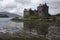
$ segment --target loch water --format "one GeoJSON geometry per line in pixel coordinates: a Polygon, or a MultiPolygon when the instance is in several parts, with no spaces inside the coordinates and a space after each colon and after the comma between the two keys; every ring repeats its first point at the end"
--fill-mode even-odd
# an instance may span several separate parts
{"type": "Polygon", "coordinates": [[[60,40],[60,25],[58,23],[52,22],[46,22],[48,21],[44,22],[36,20],[27,21],[21,22],[15,22],[11,21],[11,18],[0,18],[0,38],[4,39],[6,38],[10,39],[8,38],[25,38],[23,37],[28,38],[33,38],[31,37],[38,38],[44,37],[48,40],[60,40]],[[3,38],[3,37],[4,37],[5,38],[3,38]]]}

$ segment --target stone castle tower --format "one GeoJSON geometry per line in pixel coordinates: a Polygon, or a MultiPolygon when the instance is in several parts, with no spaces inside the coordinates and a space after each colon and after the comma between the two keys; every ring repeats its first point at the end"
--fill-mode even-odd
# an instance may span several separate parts
{"type": "Polygon", "coordinates": [[[39,7],[38,5],[37,10],[32,10],[31,7],[28,11],[28,9],[24,9],[24,16],[30,15],[41,16],[49,16],[49,12],[48,14],[49,10],[49,5],[48,7],[46,3],[44,4],[39,4],[39,7]]]}

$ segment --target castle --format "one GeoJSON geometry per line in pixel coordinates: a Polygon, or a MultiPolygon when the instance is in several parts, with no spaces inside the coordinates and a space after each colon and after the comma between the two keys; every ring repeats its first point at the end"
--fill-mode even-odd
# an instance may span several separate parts
{"type": "Polygon", "coordinates": [[[24,16],[32,15],[39,16],[49,16],[49,12],[48,14],[49,10],[49,5],[48,7],[46,3],[44,4],[39,4],[39,7],[38,5],[37,10],[33,10],[30,8],[29,10],[25,8],[24,11],[24,16]]]}

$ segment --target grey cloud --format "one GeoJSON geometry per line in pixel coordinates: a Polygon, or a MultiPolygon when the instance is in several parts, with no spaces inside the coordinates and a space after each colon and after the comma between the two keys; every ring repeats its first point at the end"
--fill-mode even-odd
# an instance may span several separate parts
{"type": "Polygon", "coordinates": [[[58,2],[47,2],[50,7],[50,9],[60,9],[60,1],[56,1],[58,2]]]}
{"type": "Polygon", "coordinates": [[[14,0],[18,3],[20,3],[24,5],[26,4],[30,4],[32,2],[29,0],[14,0]]]}
{"type": "Polygon", "coordinates": [[[17,7],[18,6],[14,5],[10,4],[11,5],[6,5],[5,9],[13,9],[17,7]]]}
{"type": "Polygon", "coordinates": [[[49,5],[49,13],[53,15],[55,15],[59,13],[60,13],[60,1],[52,1],[50,2],[50,1],[46,3],[49,5]]]}
{"type": "Polygon", "coordinates": [[[2,0],[0,0],[0,1],[4,1],[2,0]]]}

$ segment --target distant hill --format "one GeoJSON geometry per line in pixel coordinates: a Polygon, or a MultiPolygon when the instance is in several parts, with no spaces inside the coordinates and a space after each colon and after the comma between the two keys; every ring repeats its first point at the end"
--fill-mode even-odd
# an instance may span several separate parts
{"type": "Polygon", "coordinates": [[[0,14],[4,14],[10,17],[23,17],[17,14],[6,12],[0,12],[0,14]]]}
{"type": "Polygon", "coordinates": [[[4,14],[0,14],[1,19],[2,18],[6,17],[10,17],[4,14]]]}
{"type": "Polygon", "coordinates": [[[56,14],[58,15],[54,15],[56,16],[60,16],[60,14],[56,14]]]}

